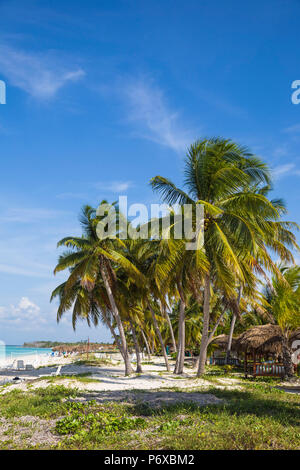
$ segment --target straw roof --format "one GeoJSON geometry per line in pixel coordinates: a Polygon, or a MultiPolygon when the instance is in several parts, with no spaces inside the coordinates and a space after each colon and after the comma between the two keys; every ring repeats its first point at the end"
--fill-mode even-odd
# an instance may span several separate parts
{"type": "MultiPolygon", "coordinates": [[[[255,326],[247,330],[240,335],[237,339],[237,347],[238,351],[244,351],[260,353],[265,353],[276,354],[278,355],[282,353],[282,331],[278,325],[267,324],[265,325],[255,326]]],[[[293,341],[300,338],[300,328],[291,334],[289,342],[291,346],[293,341]]]]}
{"type": "Polygon", "coordinates": [[[53,351],[64,352],[69,353],[74,352],[79,353],[83,353],[87,351],[88,348],[89,352],[97,351],[102,347],[98,344],[96,343],[90,343],[89,345],[85,344],[71,345],[66,344],[53,347],[53,351]]]}
{"type": "MultiPolygon", "coordinates": [[[[282,352],[282,333],[280,327],[277,325],[267,324],[265,325],[254,326],[244,332],[237,337],[232,339],[232,351],[245,352],[254,352],[260,354],[266,353],[280,355],[282,352]]],[[[228,342],[228,335],[221,334],[214,339],[212,344],[215,344],[219,349],[226,350],[228,342]]],[[[290,335],[290,346],[296,340],[300,340],[300,327],[290,335]]]]}
{"type": "MultiPolygon", "coordinates": [[[[228,335],[222,334],[214,338],[212,344],[217,346],[218,348],[223,350],[227,350],[228,340],[228,335]]],[[[237,349],[237,338],[232,338],[232,346],[231,348],[233,351],[237,349]]]]}

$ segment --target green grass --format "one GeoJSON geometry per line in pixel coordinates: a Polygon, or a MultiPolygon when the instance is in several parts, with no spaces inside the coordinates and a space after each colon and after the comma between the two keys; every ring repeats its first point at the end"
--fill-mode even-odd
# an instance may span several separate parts
{"type": "Polygon", "coordinates": [[[78,395],[77,389],[70,389],[60,385],[53,385],[46,388],[41,388],[25,392],[17,390],[14,390],[1,396],[0,415],[9,418],[24,416],[37,416],[43,418],[53,418],[58,417],[65,413],[63,400],[78,395]]]}
{"type": "Polygon", "coordinates": [[[66,375],[52,376],[45,376],[34,380],[35,383],[39,381],[47,381],[50,383],[56,383],[66,379],[75,381],[83,383],[93,383],[97,382],[97,384],[100,380],[89,377],[93,374],[89,373],[81,373],[79,374],[66,375]]]}
{"type": "Polygon", "coordinates": [[[73,363],[74,365],[85,366],[95,366],[99,367],[104,366],[110,366],[112,365],[112,361],[108,358],[98,358],[93,355],[90,354],[88,359],[87,360],[86,355],[81,356],[78,360],[73,363]]]}
{"type": "MultiPolygon", "coordinates": [[[[87,403],[68,402],[67,399],[80,395],[78,391],[70,390],[60,385],[53,385],[46,389],[35,389],[28,392],[13,391],[1,396],[0,414],[8,419],[28,415],[49,419],[59,419],[52,431],[60,437],[60,443],[55,447],[65,449],[170,449],[300,449],[300,396],[296,394],[289,394],[275,388],[277,380],[264,379],[262,380],[242,381],[243,390],[224,390],[216,389],[213,382],[210,389],[205,391],[198,389],[199,393],[211,393],[224,400],[222,404],[202,407],[187,402],[154,409],[143,402],[143,393],[137,393],[139,400],[136,404],[122,403],[98,403],[94,401],[87,403]]],[[[12,448],[14,444],[8,440],[0,448],[12,448]]],[[[175,388],[167,392],[185,390],[175,388]]],[[[20,448],[26,448],[25,440],[20,448]]]]}

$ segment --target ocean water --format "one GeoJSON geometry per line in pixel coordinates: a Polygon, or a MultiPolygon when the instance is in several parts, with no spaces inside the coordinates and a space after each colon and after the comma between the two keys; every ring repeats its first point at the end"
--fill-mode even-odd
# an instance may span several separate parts
{"type": "Polygon", "coordinates": [[[37,356],[45,356],[51,353],[52,349],[50,348],[32,348],[15,345],[6,345],[1,342],[0,343],[0,360],[5,360],[13,358],[14,359],[24,356],[30,355],[37,356]]]}

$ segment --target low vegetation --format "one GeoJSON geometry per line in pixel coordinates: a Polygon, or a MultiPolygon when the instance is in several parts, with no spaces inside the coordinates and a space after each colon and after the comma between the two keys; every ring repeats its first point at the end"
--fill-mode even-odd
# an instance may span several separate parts
{"type": "MultiPolygon", "coordinates": [[[[237,378],[233,373],[224,374],[221,368],[213,374],[209,370],[205,377],[212,383],[210,389],[193,388],[193,393],[205,394],[210,393],[222,400],[218,405],[201,406],[187,401],[166,406],[162,401],[159,406],[151,407],[142,401],[143,395],[140,391],[135,393],[136,399],[132,402],[97,402],[97,398],[89,401],[77,390],[66,388],[60,385],[51,385],[45,389],[38,388],[27,391],[11,391],[1,397],[0,421],[6,423],[7,432],[0,433],[0,449],[20,448],[101,449],[217,449],[300,449],[300,430],[299,395],[285,392],[276,388],[278,381],[273,379],[238,380],[242,387],[236,388],[220,389],[217,385],[217,379],[237,378]],[[47,423],[51,436],[40,443],[32,444],[31,433],[35,432],[36,437],[39,424],[44,430],[47,423]],[[26,420],[26,428],[22,423],[23,439],[18,431],[21,419],[26,420]],[[34,419],[34,426],[29,423],[34,419]],[[14,427],[15,432],[8,431],[14,427]]],[[[168,389],[168,394],[182,391],[182,389],[168,389]]]]}

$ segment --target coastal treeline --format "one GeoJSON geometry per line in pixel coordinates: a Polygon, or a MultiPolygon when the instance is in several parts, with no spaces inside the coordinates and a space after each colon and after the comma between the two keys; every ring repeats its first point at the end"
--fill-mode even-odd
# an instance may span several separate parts
{"type": "MultiPolygon", "coordinates": [[[[47,348],[51,349],[52,348],[64,346],[69,347],[77,347],[77,346],[81,347],[85,345],[88,345],[88,340],[84,340],[76,342],[65,342],[53,341],[49,341],[37,340],[39,341],[28,342],[24,342],[23,347],[34,348],[47,348]]],[[[112,346],[110,345],[112,344],[108,343],[98,342],[100,343],[89,343],[100,348],[108,346],[112,346]]]]}
{"type": "MultiPolygon", "coordinates": [[[[297,224],[286,219],[287,209],[283,200],[270,197],[273,188],[271,171],[265,162],[246,148],[230,140],[217,138],[195,141],[186,154],[182,186],[178,187],[165,176],[155,176],[149,183],[162,201],[172,207],[176,204],[183,215],[187,205],[192,208],[195,250],[186,249],[187,238],[175,238],[176,214],[171,211],[169,237],[163,237],[164,223],[159,224],[159,238],[154,233],[147,239],[122,237],[120,224],[116,238],[98,239],[97,226],[107,220],[92,207],[84,205],[80,218],[82,237],[68,236],[59,241],[58,246],[66,249],[59,257],[55,272],[67,270],[67,279],[53,291],[51,300],[58,299],[57,321],[71,309],[74,329],[78,320],[84,320],[90,325],[106,324],[124,360],[126,376],[133,372],[130,357],[130,348],[134,347],[137,363],[136,372],[142,372],[141,352],[163,355],[167,370],[170,370],[168,349],[176,356],[175,375],[183,372],[185,352],[188,348],[197,354],[197,376],[204,374],[208,352],[216,335],[228,333],[227,360],[230,356],[230,346],[234,333],[258,324],[269,322],[279,325],[282,333],[285,373],[288,377],[293,374],[289,339],[291,332],[300,326],[300,268],[295,264],[294,255],[299,249],[295,235],[297,224]],[[195,215],[200,205],[204,208],[204,231],[198,230],[195,215]]],[[[122,217],[117,206],[112,204],[117,211],[120,221],[122,217]]]]}

